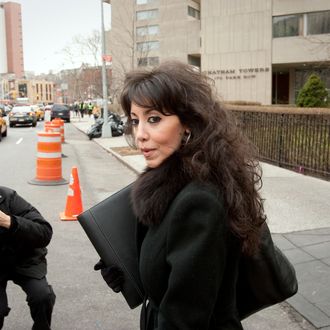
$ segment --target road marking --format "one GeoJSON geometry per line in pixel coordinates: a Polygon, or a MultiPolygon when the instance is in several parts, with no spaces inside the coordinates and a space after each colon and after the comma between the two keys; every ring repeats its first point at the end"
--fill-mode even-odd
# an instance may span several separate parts
{"type": "Polygon", "coordinates": [[[23,140],[23,138],[20,138],[16,143],[16,144],[20,144],[23,140]]]}

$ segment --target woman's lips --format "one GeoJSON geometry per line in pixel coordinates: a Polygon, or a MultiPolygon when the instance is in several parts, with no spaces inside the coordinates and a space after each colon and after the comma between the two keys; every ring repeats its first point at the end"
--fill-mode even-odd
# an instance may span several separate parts
{"type": "Polygon", "coordinates": [[[155,149],[143,148],[141,148],[141,151],[145,158],[150,158],[155,149]]]}

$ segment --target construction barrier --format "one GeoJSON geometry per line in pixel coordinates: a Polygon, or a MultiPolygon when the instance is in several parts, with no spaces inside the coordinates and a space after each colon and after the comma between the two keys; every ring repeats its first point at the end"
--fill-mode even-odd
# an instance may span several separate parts
{"type": "Polygon", "coordinates": [[[59,185],[66,184],[69,182],[62,178],[62,166],[61,143],[61,137],[60,133],[54,132],[38,132],[37,154],[36,171],[36,177],[28,182],[31,184],[40,185],[59,185]]]}
{"type": "Polygon", "coordinates": [[[77,216],[81,213],[83,212],[81,193],[77,167],[72,167],[72,168],[68,190],[66,204],[65,211],[60,213],[60,219],[64,221],[77,220],[77,216]]]}
{"type": "Polygon", "coordinates": [[[51,119],[51,110],[49,109],[45,109],[44,114],[44,119],[45,123],[46,121],[50,121],[51,119]]]}
{"type": "MultiPolygon", "coordinates": [[[[45,131],[48,132],[53,132],[60,133],[60,137],[61,135],[61,129],[60,125],[52,122],[51,121],[49,125],[49,122],[46,122],[44,128],[45,126],[45,131]]],[[[61,137],[61,141],[62,143],[62,139],[61,137]]]]}
{"type": "Polygon", "coordinates": [[[59,125],[60,127],[61,138],[62,143],[65,143],[64,128],[64,120],[63,120],[59,118],[56,118],[52,120],[52,123],[56,125],[59,125]]]}
{"type": "Polygon", "coordinates": [[[45,121],[44,124],[44,128],[45,132],[52,132],[52,130],[50,126],[52,125],[52,122],[50,121],[45,121]]]}
{"type": "MultiPolygon", "coordinates": [[[[44,128],[46,132],[59,132],[61,135],[61,143],[64,143],[64,120],[63,123],[63,128],[62,128],[60,123],[58,122],[54,122],[54,120],[50,122],[46,122],[44,125],[44,128]]],[[[66,158],[67,157],[66,155],[62,153],[62,158],[66,158]]],[[[59,120],[61,120],[60,118],[59,120]]]]}

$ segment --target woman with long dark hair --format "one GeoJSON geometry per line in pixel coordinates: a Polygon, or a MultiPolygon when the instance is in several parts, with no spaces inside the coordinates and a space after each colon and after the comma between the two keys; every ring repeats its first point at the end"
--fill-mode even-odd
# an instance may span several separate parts
{"type": "Polygon", "coordinates": [[[146,297],[142,312],[142,329],[242,329],[236,305],[236,284],[238,273],[238,266],[241,254],[253,254],[258,248],[261,226],[265,219],[261,197],[258,192],[261,185],[261,176],[254,148],[241,133],[232,116],[217,99],[209,79],[189,65],[173,61],[164,63],[150,71],[135,71],[127,74],[121,97],[121,105],[128,118],[126,135],[132,145],[139,149],[145,157],[147,167],[134,184],[131,197],[135,214],[140,224],[147,229],[140,244],[139,259],[140,274],[146,297]]]}

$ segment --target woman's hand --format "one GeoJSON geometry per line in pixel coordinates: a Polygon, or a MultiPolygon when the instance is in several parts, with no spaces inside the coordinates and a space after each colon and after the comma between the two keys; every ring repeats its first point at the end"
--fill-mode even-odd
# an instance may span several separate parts
{"type": "Polygon", "coordinates": [[[94,265],[94,270],[101,270],[101,274],[104,280],[107,284],[113,291],[117,293],[121,291],[124,280],[124,278],[122,270],[115,266],[106,266],[102,260],[101,260],[94,265]]]}
{"type": "Polygon", "coordinates": [[[0,210],[0,227],[3,227],[9,229],[11,224],[11,217],[0,210]]]}

